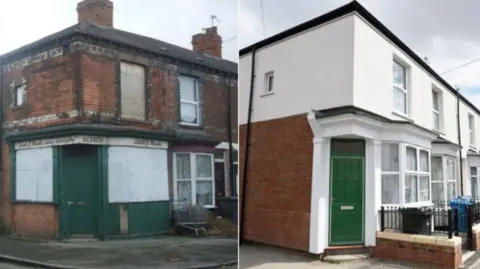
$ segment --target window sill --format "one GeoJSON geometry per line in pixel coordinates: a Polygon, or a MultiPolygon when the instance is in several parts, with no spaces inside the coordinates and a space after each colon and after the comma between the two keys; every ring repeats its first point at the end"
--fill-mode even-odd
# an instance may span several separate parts
{"type": "Polygon", "coordinates": [[[213,209],[218,208],[216,206],[212,205],[208,206],[203,206],[204,208],[209,209],[213,209]]]}
{"type": "Polygon", "coordinates": [[[398,111],[394,110],[392,112],[393,116],[394,115],[402,118],[408,121],[413,122],[413,120],[409,118],[409,116],[408,115],[398,111]]]}
{"type": "Polygon", "coordinates": [[[271,91],[273,92],[266,93],[262,93],[264,94],[260,95],[260,97],[264,97],[269,96],[274,94],[276,92],[271,91]]]}
{"type": "Polygon", "coordinates": [[[180,122],[180,126],[183,127],[194,129],[202,129],[202,125],[198,124],[194,124],[188,123],[180,122]]]}
{"type": "Polygon", "coordinates": [[[16,106],[16,105],[11,107],[11,108],[13,111],[18,110],[19,110],[25,107],[25,104],[21,104],[23,105],[16,106]]]}

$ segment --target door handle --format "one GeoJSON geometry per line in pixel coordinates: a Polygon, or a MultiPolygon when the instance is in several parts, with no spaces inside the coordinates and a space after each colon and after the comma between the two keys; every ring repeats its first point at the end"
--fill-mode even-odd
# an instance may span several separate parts
{"type": "Polygon", "coordinates": [[[84,206],[85,204],[85,202],[76,202],[76,205],[80,206],[84,206]]]}
{"type": "Polygon", "coordinates": [[[75,203],[71,201],[69,201],[67,202],[68,206],[70,206],[75,203]]]}

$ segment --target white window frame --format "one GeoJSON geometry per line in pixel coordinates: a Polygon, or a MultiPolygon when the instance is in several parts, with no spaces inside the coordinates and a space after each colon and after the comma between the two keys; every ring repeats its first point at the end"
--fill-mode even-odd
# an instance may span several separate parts
{"type": "Polygon", "coordinates": [[[267,95],[275,93],[274,92],[274,81],[275,83],[274,77],[275,79],[274,72],[272,71],[265,73],[265,82],[263,95],[267,95]],[[269,79],[272,78],[272,80],[269,79]]]}
{"type": "MultiPolygon", "coordinates": [[[[190,79],[194,81],[194,88],[196,99],[196,101],[186,100],[181,98],[181,87],[179,91],[180,101],[180,124],[182,125],[189,126],[193,126],[197,127],[201,125],[200,104],[199,99],[200,101],[200,97],[199,84],[198,78],[192,77],[191,76],[179,75],[179,80],[180,81],[180,79],[181,78],[185,78],[190,79]],[[197,122],[195,123],[184,122],[182,119],[181,112],[182,114],[181,105],[183,103],[197,106],[196,107],[197,117],[197,122]]],[[[182,85],[179,81],[179,88],[182,85]]]]}
{"type": "MultiPolygon", "coordinates": [[[[458,162],[456,158],[452,156],[446,155],[435,155],[435,154],[430,157],[432,158],[441,158],[442,168],[442,178],[439,180],[434,181],[432,176],[431,179],[430,184],[437,183],[443,183],[443,195],[444,206],[448,206],[447,202],[452,198],[448,198],[448,183],[454,183],[455,189],[454,187],[455,195],[456,196],[458,196],[458,192],[457,181],[459,171],[458,162]],[[454,177],[453,179],[449,178],[448,164],[448,160],[452,160],[454,164],[454,177]]],[[[432,193],[433,189],[431,186],[431,191],[432,193]]],[[[432,200],[432,202],[436,202],[434,201],[432,200]]]]}
{"type": "MultiPolygon", "coordinates": [[[[381,171],[381,175],[399,175],[399,204],[386,204],[382,203],[383,206],[392,206],[399,207],[397,206],[413,207],[432,206],[431,169],[431,151],[428,149],[420,147],[410,144],[402,142],[390,141],[383,141],[382,144],[398,144],[399,148],[399,172],[395,172],[381,171]],[[419,176],[427,176],[429,183],[429,197],[428,201],[419,201],[410,203],[406,203],[405,196],[405,184],[407,175],[417,175],[417,193],[420,198],[420,183],[419,176]],[[406,153],[407,147],[415,148],[416,152],[417,171],[411,171],[407,170],[407,155],[406,153]],[[420,171],[420,151],[424,151],[428,153],[428,172],[420,171]]],[[[380,189],[383,195],[383,188],[380,189]]]]}
{"type": "MultiPolygon", "coordinates": [[[[480,166],[469,166],[469,176],[470,182],[471,196],[473,196],[473,187],[471,183],[472,180],[475,180],[477,183],[477,195],[480,195],[480,185],[479,187],[480,179],[479,173],[480,169],[480,166]],[[476,175],[472,175],[471,172],[471,168],[475,168],[476,170],[476,175]]],[[[478,197],[473,197],[476,199],[478,199],[478,197]]]]}
{"type": "Polygon", "coordinates": [[[14,88],[14,95],[15,93],[14,100],[14,106],[18,107],[24,105],[25,103],[26,84],[21,84],[23,85],[19,85],[14,88]],[[18,101],[22,100],[21,101],[21,102],[18,101]]]}
{"type": "Polygon", "coordinates": [[[215,163],[214,154],[208,153],[186,152],[177,152],[173,154],[173,160],[174,182],[174,200],[177,201],[177,182],[184,181],[189,181],[191,185],[191,198],[192,204],[196,204],[196,181],[212,181],[212,205],[202,205],[206,208],[213,208],[216,206],[215,187],[215,178],[214,180],[215,175],[214,164],[215,163]],[[196,173],[197,173],[196,168],[196,156],[210,156],[212,161],[211,164],[212,178],[197,178],[196,173]],[[176,165],[176,161],[177,155],[181,155],[183,154],[189,154],[190,158],[190,179],[178,179],[177,176],[176,165]]]}
{"type": "Polygon", "coordinates": [[[440,91],[433,89],[432,90],[432,116],[433,126],[433,130],[440,132],[442,129],[442,122],[441,103],[441,98],[442,96],[440,91]],[[438,127],[436,126],[435,117],[436,115],[438,118],[438,127]],[[436,102],[437,109],[435,109],[435,100],[436,102]],[[435,94],[437,98],[436,99],[434,98],[435,94]]]}
{"type": "Polygon", "coordinates": [[[392,108],[395,113],[405,117],[408,117],[409,111],[409,105],[408,84],[408,66],[397,59],[393,58],[393,64],[396,64],[404,69],[404,85],[399,84],[395,82],[393,75],[393,69],[392,72],[392,103],[393,107],[392,108]],[[402,91],[405,95],[405,111],[400,111],[395,108],[393,97],[395,93],[393,92],[396,90],[402,91]]]}
{"type": "Polygon", "coordinates": [[[469,144],[470,146],[475,147],[475,142],[476,144],[475,137],[475,119],[474,115],[469,113],[468,116],[469,134],[469,144]]]}

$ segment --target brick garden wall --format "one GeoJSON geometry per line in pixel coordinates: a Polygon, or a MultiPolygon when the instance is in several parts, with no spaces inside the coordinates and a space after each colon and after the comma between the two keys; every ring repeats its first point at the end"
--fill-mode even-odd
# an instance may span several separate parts
{"type": "MultiPolygon", "coordinates": [[[[244,239],[283,247],[308,251],[309,240],[311,190],[313,144],[313,136],[305,114],[255,123],[251,124],[251,144],[247,180],[246,205],[244,222],[244,239]]],[[[245,162],[246,125],[240,125],[240,191],[243,192],[243,166],[245,162]]]]}
{"type": "Polygon", "coordinates": [[[414,262],[432,265],[436,268],[458,268],[462,263],[461,238],[457,237],[450,239],[444,237],[440,237],[417,235],[410,235],[398,233],[386,232],[377,232],[376,246],[374,247],[373,256],[382,259],[414,262]]]}

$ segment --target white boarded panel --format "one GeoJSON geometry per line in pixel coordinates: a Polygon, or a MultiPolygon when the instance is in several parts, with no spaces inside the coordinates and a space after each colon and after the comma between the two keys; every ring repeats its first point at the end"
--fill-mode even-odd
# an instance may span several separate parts
{"type": "Polygon", "coordinates": [[[167,150],[163,149],[134,148],[132,147],[109,147],[109,202],[135,202],[158,201],[164,201],[169,200],[168,183],[168,173],[167,150]],[[111,171],[115,167],[114,163],[120,164],[121,161],[123,164],[123,168],[117,168],[117,171],[111,171]],[[118,171],[122,171],[121,176],[118,171]],[[127,187],[125,191],[125,182],[127,187]]]}
{"type": "Polygon", "coordinates": [[[109,202],[129,202],[128,193],[128,164],[126,152],[124,147],[109,147],[108,172],[108,176],[109,180],[108,185],[108,192],[109,202]]]}
{"type": "Polygon", "coordinates": [[[16,151],[16,200],[48,202],[53,201],[53,164],[52,147],[46,147],[44,148],[40,148],[20,150],[16,151]]]}

